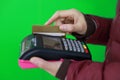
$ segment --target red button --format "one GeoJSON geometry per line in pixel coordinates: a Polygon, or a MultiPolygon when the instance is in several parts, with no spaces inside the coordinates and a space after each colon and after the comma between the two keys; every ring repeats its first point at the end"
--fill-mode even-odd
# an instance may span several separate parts
{"type": "Polygon", "coordinates": [[[85,49],[85,52],[88,53],[88,51],[89,50],[85,49]]]}

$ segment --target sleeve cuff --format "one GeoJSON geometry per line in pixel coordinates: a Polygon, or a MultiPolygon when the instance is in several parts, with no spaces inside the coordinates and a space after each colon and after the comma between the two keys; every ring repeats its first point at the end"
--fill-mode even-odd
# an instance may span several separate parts
{"type": "Polygon", "coordinates": [[[71,62],[70,60],[65,59],[63,63],[61,65],[56,75],[56,77],[60,79],[61,80],[65,80],[65,77],[67,73],[68,68],[71,62]]]}

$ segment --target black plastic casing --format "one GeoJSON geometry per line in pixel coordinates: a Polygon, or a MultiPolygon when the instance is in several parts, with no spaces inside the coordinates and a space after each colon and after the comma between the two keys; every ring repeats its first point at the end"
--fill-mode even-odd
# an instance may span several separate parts
{"type": "MultiPolygon", "coordinates": [[[[31,35],[30,35],[24,38],[23,42],[22,40],[21,51],[21,55],[19,59],[24,60],[28,60],[32,57],[38,57],[42,58],[46,60],[54,60],[67,59],[80,60],[84,60],[89,59],[89,60],[91,59],[91,55],[89,49],[88,52],[88,53],[83,52],[85,53],[71,51],[67,51],[63,49],[64,50],[58,50],[54,49],[44,48],[43,45],[42,36],[46,36],[47,35],[33,34],[31,35]],[[34,39],[35,41],[35,43],[31,43],[28,47],[29,47],[26,51],[22,50],[23,44],[24,42],[30,40],[30,39],[34,39]]],[[[51,37],[56,38],[61,38],[63,37],[53,36],[51,37]]],[[[62,47],[64,48],[63,44],[62,42],[62,47]]],[[[83,43],[87,46],[85,42],[83,43]]],[[[88,47],[86,48],[88,49],[88,47]]]]}

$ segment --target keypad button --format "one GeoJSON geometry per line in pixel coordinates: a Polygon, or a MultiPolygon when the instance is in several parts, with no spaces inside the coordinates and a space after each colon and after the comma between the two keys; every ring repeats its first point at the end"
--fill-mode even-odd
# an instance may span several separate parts
{"type": "Polygon", "coordinates": [[[66,39],[68,44],[69,50],[72,51],[72,46],[69,40],[70,39],[66,39]]]}
{"type": "Polygon", "coordinates": [[[77,44],[78,43],[81,50],[81,52],[85,53],[84,52],[84,50],[82,45],[79,40],[78,42],[77,40],[77,44]]]}
{"type": "Polygon", "coordinates": [[[68,45],[65,39],[63,37],[62,39],[63,43],[66,51],[67,49],[68,51],[68,45]]]}
{"type": "Polygon", "coordinates": [[[85,49],[85,52],[88,53],[88,51],[89,50],[85,49]]]}
{"type": "Polygon", "coordinates": [[[84,49],[86,49],[88,48],[84,45],[83,44],[84,49]]]}
{"type": "Polygon", "coordinates": [[[84,43],[77,40],[73,40],[62,38],[62,39],[64,46],[65,50],[69,51],[80,52],[84,53],[84,52],[88,53],[88,50],[85,44],[84,43]]]}
{"type": "Polygon", "coordinates": [[[77,51],[76,48],[75,44],[72,39],[71,41],[70,39],[70,41],[72,45],[73,50],[76,52],[77,51]]]}
{"type": "Polygon", "coordinates": [[[79,51],[80,53],[80,48],[77,42],[77,41],[74,40],[75,45],[78,53],[79,51]]]}

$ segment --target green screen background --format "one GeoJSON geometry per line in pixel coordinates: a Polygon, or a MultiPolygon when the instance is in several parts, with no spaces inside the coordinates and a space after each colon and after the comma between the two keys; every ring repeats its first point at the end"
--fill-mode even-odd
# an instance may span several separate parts
{"type": "MultiPolygon", "coordinates": [[[[31,34],[31,29],[32,25],[36,24],[43,25],[52,15],[55,11],[59,10],[63,10],[68,9],[75,8],[79,10],[84,13],[88,14],[92,14],[100,16],[109,18],[113,18],[115,16],[115,12],[116,4],[117,0],[0,0],[0,80],[26,80],[24,79],[31,80],[58,80],[43,70],[41,69],[21,69],[18,65],[18,59],[20,55],[20,45],[23,38],[29,34],[31,34]]],[[[99,45],[88,44],[89,47],[93,57],[92,56],[93,61],[103,62],[104,60],[104,58],[105,46],[99,45]]]]}

